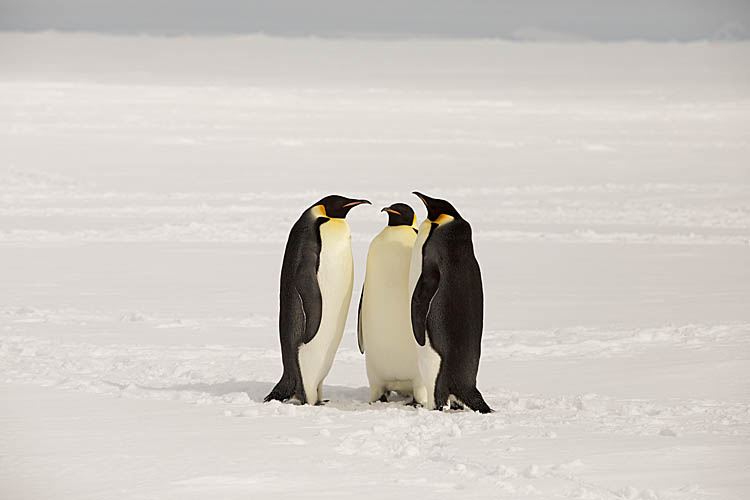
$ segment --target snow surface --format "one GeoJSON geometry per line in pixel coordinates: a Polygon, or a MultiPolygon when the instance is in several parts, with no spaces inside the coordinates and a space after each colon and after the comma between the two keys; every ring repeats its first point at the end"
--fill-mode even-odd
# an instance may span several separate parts
{"type": "Polygon", "coordinates": [[[522,44],[486,41],[353,41],[254,37],[156,38],[44,33],[0,35],[0,497],[9,499],[158,498],[416,498],[431,494],[483,498],[682,499],[742,499],[750,496],[750,70],[750,44],[522,44]],[[328,192],[370,198],[375,205],[351,212],[357,295],[362,280],[367,243],[385,224],[379,207],[405,200],[423,214],[413,189],[450,199],[473,225],[486,294],[486,325],[478,385],[496,413],[430,412],[395,403],[368,405],[364,359],[357,350],[354,303],[342,343],[325,386],[326,407],[260,402],[282,372],[276,326],[279,269],[287,231],[303,209],[328,192]]]}

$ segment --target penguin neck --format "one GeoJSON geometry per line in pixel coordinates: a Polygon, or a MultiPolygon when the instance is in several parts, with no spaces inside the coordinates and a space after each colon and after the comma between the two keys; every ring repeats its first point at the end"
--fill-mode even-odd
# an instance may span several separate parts
{"type": "Polygon", "coordinates": [[[405,237],[414,237],[417,231],[416,227],[401,224],[396,226],[388,225],[382,230],[380,234],[385,238],[397,239],[401,239],[405,237]]]}
{"type": "Polygon", "coordinates": [[[433,223],[429,219],[425,219],[419,227],[418,229],[418,233],[421,234],[427,234],[430,232],[433,223]]]}
{"type": "Polygon", "coordinates": [[[350,228],[345,218],[336,218],[328,216],[323,205],[312,206],[309,212],[312,219],[320,229],[321,238],[325,234],[326,239],[333,240],[350,241],[350,228]]]}

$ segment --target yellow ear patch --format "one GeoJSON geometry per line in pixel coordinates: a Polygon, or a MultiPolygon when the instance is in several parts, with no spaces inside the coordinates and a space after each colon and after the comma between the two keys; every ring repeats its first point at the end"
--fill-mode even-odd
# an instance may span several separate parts
{"type": "Polygon", "coordinates": [[[438,224],[438,225],[442,225],[450,222],[454,220],[454,217],[447,214],[440,214],[434,222],[438,224]]]}
{"type": "Polygon", "coordinates": [[[326,214],[325,206],[321,204],[314,207],[313,207],[311,211],[314,217],[327,217],[327,212],[326,214]]]}
{"type": "Polygon", "coordinates": [[[417,222],[417,218],[416,213],[413,217],[412,227],[418,227],[417,222]]]}

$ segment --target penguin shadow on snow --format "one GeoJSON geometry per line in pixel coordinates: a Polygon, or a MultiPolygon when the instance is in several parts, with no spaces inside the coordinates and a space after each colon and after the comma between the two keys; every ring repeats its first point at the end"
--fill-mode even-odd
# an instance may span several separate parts
{"type": "MultiPolygon", "coordinates": [[[[289,399],[282,403],[286,405],[305,406],[309,408],[333,408],[340,411],[349,411],[354,412],[372,409],[398,408],[406,410],[414,411],[415,407],[411,406],[412,398],[393,393],[389,397],[388,402],[377,402],[371,403],[369,399],[370,390],[368,386],[356,387],[352,387],[337,385],[324,385],[323,390],[324,398],[324,403],[317,405],[302,405],[297,399],[289,399]]],[[[250,399],[255,402],[263,402],[263,394],[248,392],[250,399]]]]}
{"type": "MultiPolygon", "coordinates": [[[[393,392],[389,395],[387,402],[369,402],[370,387],[351,387],[335,385],[324,385],[325,403],[321,405],[303,405],[294,398],[280,404],[299,406],[306,406],[310,408],[333,408],[340,411],[351,411],[382,410],[388,408],[395,408],[407,411],[416,411],[417,407],[413,405],[413,398],[393,392]]],[[[216,383],[193,383],[159,387],[136,385],[139,389],[163,393],[184,391],[207,394],[219,397],[229,394],[238,393],[246,393],[252,402],[264,404],[264,396],[276,384],[269,382],[230,380],[216,383]]],[[[450,408],[445,408],[444,413],[461,412],[465,409],[452,403],[450,408]]],[[[128,386],[111,383],[124,389],[128,386]]]]}
{"type": "Polygon", "coordinates": [[[171,391],[183,391],[209,394],[215,396],[221,396],[234,393],[246,393],[251,400],[257,402],[263,402],[263,397],[275,384],[271,382],[243,381],[233,380],[228,381],[213,383],[193,383],[159,387],[137,386],[143,390],[170,392],[171,391]]]}
{"type": "MultiPolygon", "coordinates": [[[[193,383],[159,387],[154,387],[138,385],[139,389],[162,392],[183,391],[208,394],[214,396],[222,396],[234,393],[246,393],[252,402],[263,403],[264,396],[276,385],[272,382],[231,380],[217,383],[193,383]]],[[[368,407],[369,387],[353,387],[330,385],[324,385],[324,393],[328,401],[321,406],[351,411],[368,407]]],[[[282,404],[301,405],[297,400],[293,399],[282,404]]],[[[394,396],[388,406],[392,405],[402,400],[394,396]]],[[[403,398],[403,402],[407,402],[409,398],[403,398]]]]}

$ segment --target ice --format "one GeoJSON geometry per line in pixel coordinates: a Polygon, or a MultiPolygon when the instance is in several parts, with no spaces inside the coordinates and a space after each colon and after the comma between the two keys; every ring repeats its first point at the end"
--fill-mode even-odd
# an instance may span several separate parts
{"type": "Polygon", "coordinates": [[[312,38],[103,36],[80,33],[4,34],[0,43],[0,498],[37,498],[413,498],[444,493],[472,498],[743,499],[750,495],[750,168],[750,43],[518,43],[484,40],[325,40],[312,38]],[[424,216],[413,189],[449,199],[471,223],[485,287],[485,329],[478,385],[495,413],[433,412],[408,406],[403,399],[369,405],[363,358],[356,347],[355,302],[324,392],[328,404],[316,407],[261,402],[281,374],[277,321],[279,268],[288,230],[301,211],[328,192],[368,197],[377,208],[351,213],[356,291],[361,285],[367,244],[385,223],[378,209],[397,200],[410,203],[424,216]]]}

